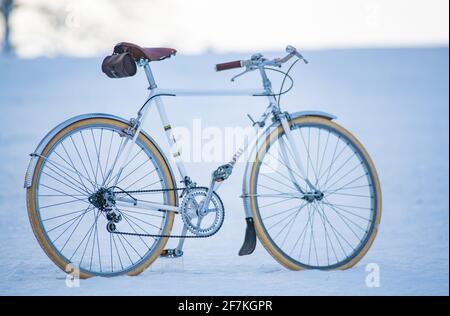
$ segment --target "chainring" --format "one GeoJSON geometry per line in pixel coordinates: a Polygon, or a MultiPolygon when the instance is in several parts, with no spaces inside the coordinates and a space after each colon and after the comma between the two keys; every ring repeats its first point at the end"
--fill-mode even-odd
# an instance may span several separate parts
{"type": "Polygon", "coordinates": [[[181,203],[181,208],[180,206],[182,220],[189,232],[197,236],[202,237],[210,236],[216,233],[221,227],[224,221],[225,212],[223,203],[217,193],[214,191],[206,208],[203,208],[203,203],[208,193],[208,188],[196,187],[198,188],[191,188],[185,195],[181,203]]]}

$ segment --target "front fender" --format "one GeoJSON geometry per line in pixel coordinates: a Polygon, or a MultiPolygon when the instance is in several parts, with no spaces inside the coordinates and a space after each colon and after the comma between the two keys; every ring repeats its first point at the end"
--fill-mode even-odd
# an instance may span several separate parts
{"type": "Polygon", "coordinates": [[[294,119],[299,117],[314,116],[322,117],[326,119],[333,120],[337,119],[338,118],[334,115],[326,112],[318,111],[298,111],[300,112],[295,112],[290,114],[291,119],[294,119]]]}
{"type": "MultiPolygon", "coordinates": [[[[246,164],[243,180],[242,193],[241,197],[243,200],[245,215],[246,218],[253,217],[251,210],[250,203],[249,195],[250,189],[250,177],[251,169],[253,164],[257,149],[255,145],[254,145],[249,155],[251,158],[246,164]]],[[[290,113],[289,116],[291,120],[296,119],[300,117],[304,117],[311,116],[322,117],[326,119],[333,120],[337,118],[335,115],[328,113],[320,111],[300,111],[298,112],[290,113]]],[[[258,141],[254,144],[261,144],[261,141],[275,128],[279,125],[279,122],[275,122],[268,127],[267,127],[265,131],[259,136],[258,141]]]]}

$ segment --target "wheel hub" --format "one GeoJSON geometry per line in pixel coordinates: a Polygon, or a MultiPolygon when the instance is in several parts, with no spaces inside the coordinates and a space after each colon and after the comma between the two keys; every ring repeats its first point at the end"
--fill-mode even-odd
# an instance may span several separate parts
{"type": "Polygon", "coordinates": [[[314,202],[315,201],[321,201],[324,197],[324,196],[323,192],[316,190],[318,191],[310,192],[306,193],[303,197],[303,199],[310,203],[314,202]]]}
{"type": "Polygon", "coordinates": [[[104,211],[106,208],[108,204],[107,197],[108,190],[104,188],[100,188],[98,191],[90,195],[88,199],[91,204],[98,209],[104,211]]]}
{"type": "Polygon", "coordinates": [[[115,196],[113,191],[109,189],[101,188],[98,191],[90,195],[88,199],[91,204],[99,210],[105,213],[107,221],[108,221],[107,226],[107,231],[111,232],[115,231],[116,227],[115,223],[119,223],[122,219],[122,216],[115,206],[115,196]]]}

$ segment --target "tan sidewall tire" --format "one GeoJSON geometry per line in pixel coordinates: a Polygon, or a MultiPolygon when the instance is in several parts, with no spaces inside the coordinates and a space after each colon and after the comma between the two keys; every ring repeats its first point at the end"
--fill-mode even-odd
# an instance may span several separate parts
{"type": "MultiPolygon", "coordinates": [[[[41,227],[35,204],[35,194],[37,182],[37,176],[43,162],[43,158],[39,158],[35,168],[31,187],[27,189],[27,206],[29,219],[34,233],[40,245],[49,258],[61,269],[66,272],[67,262],[57,254],[47,239],[41,227]]],[[[105,118],[90,118],[73,123],[68,126],[55,135],[43,150],[42,156],[46,156],[55,143],[62,137],[73,130],[83,126],[87,126],[93,124],[108,124],[122,129],[129,127],[125,123],[113,119],[105,118]]],[[[162,154],[151,140],[141,133],[138,138],[147,146],[159,163],[166,179],[169,188],[175,188],[175,182],[168,166],[162,154]]],[[[139,274],[144,271],[147,267],[157,259],[166,245],[168,238],[161,238],[153,253],[145,260],[131,270],[126,274],[134,276],[139,274]]],[[[169,212],[165,228],[161,234],[167,235],[171,233],[174,217],[173,212],[169,212]]],[[[79,277],[83,279],[95,276],[91,274],[79,271],[70,271],[79,275],[79,277]]],[[[169,205],[176,205],[176,194],[174,191],[170,196],[169,205]]]]}
{"type": "MultiPolygon", "coordinates": [[[[377,202],[376,217],[374,227],[365,245],[357,255],[352,260],[334,269],[344,270],[352,267],[360,261],[370,248],[377,234],[382,212],[382,195],[378,175],[372,160],[362,144],[348,131],[339,125],[327,119],[313,116],[307,116],[294,119],[294,124],[311,123],[317,123],[328,126],[340,132],[353,142],[353,143],[360,151],[366,160],[372,174],[375,190],[377,197],[377,202]]],[[[306,268],[294,262],[280,252],[271,240],[263,226],[261,218],[256,209],[254,199],[250,198],[250,205],[255,224],[255,228],[258,238],[267,251],[282,265],[287,268],[293,270],[301,270],[306,268]]],[[[257,151],[257,156],[251,170],[250,185],[249,196],[255,195],[254,188],[255,178],[258,165],[259,157],[263,157],[264,151],[267,145],[274,142],[278,134],[284,132],[281,125],[274,129],[265,139],[257,151]]]]}

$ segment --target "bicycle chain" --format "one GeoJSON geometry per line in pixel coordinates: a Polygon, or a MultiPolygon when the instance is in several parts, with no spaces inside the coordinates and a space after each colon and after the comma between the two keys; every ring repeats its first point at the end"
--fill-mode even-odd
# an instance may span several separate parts
{"type": "MultiPolygon", "coordinates": [[[[116,231],[110,232],[113,234],[125,235],[130,236],[147,237],[151,237],[174,238],[207,238],[212,236],[216,234],[220,229],[216,231],[207,235],[202,236],[192,235],[170,235],[156,234],[136,233],[116,231]]],[[[113,192],[114,193],[124,193],[128,194],[139,193],[166,192],[173,191],[183,191],[180,197],[184,195],[186,191],[189,191],[189,188],[176,188],[174,189],[155,189],[127,191],[123,191],[113,192]]],[[[208,187],[194,187],[191,189],[204,189],[208,190],[208,187]]]]}

